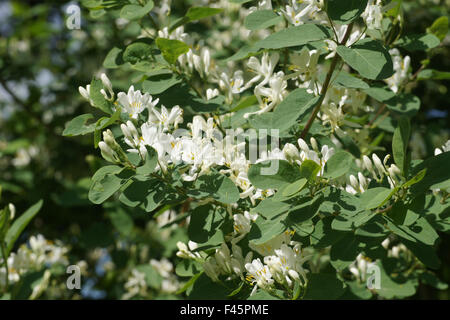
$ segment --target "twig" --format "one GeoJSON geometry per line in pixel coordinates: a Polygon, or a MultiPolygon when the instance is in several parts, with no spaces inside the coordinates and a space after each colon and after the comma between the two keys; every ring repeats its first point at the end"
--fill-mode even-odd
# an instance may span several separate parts
{"type": "MultiPolygon", "coordinates": [[[[340,58],[337,52],[333,59],[329,70],[324,83],[320,94],[321,96],[315,108],[304,129],[301,134],[301,139],[305,138],[312,124],[318,113],[323,102],[329,86],[333,73],[340,58]]],[[[351,33],[352,27],[354,26],[352,22],[348,27],[344,38],[340,44],[345,45],[351,33]]]]}

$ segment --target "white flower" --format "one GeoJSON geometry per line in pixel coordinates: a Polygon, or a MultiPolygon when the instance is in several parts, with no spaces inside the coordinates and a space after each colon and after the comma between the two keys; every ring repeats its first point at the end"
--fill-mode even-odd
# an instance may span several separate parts
{"type": "Polygon", "coordinates": [[[108,95],[104,89],[100,89],[102,90],[100,91],[106,100],[111,100],[111,102],[114,98],[114,91],[113,91],[111,82],[104,72],[101,75],[101,80],[103,85],[108,91],[110,96],[108,96],[108,95]]]}
{"type": "Polygon", "coordinates": [[[90,106],[94,106],[94,103],[90,95],[90,85],[87,85],[86,88],[79,86],[79,92],[83,97],[84,98],[92,105],[90,106]]]}
{"type": "Polygon", "coordinates": [[[121,126],[120,126],[125,138],[124,139],[125,143],[131,147],[133,149],[138,149],[138,145],[139,146],[141,141],[139,137],[139,134],[136,128],[133,123],[129,120],[125,124],[121,124],[121,126]]]}
{"type": "Polygon", "coordinates": [[[381,29],[381,22],[383,18],[381,2],[381,0],[369,0],[368,4],[365,10],[361,15],[361,16],[366,24],[368,29],[376,30],[381,29]]]}
{"type": "Polygon", "coordinates": [[[274,281],[271,273],[268,266],[263,264],[259,258],[252,261],[252,263],[245,263],[245,267],[248,272],[247,279],[249,281],[253,284],[256,284],[251,294],[255,292],[258,287],[265,289],[269,288],[273,285],[274,281]]]}
{"type": "Polygon", "coordinates": [[[281,234],[262,244],[256,245],[251,242],[249,243],[249,247],[263,256],[273,255],[275,254],[274,250],[280,248],[282,244],[286,244],[290,242],[291,238],[292,232],[288,231],[286,231],[281,234]]]}
{"type": "Polygon", "coordinates": [[[137,270],[138,269],[133,269],[131,275],[128,279],[124,286],[127,291],[128,292],[123,295],[123,299],[127,300],[138,294],[145,295],[147,288],[147,286],[145,278],[146,277],[144,273],[137,270]]]}
{"type": "Polygon", "coordinates": [[[306,281],[306,273],[302,266],[307,259],[301,256],[301,247],[300,243],[293,242],[294,246],[294,250],[286,244],[282,244],[280,248],[275,250],[275,255],[265,257],[264,261],[269,267],[275,280],[281,284],[285,283],[289,286],[293,285],[293,280],[300,280],[300,276],[301,274],[304,284],[306,281]]]}
{"type": "Polygon", "coordinates": [[[450,140],[449,140],[440,148],[436,148],[434,152],[434,154],[435,156],[445,152],[449,152],[450,150],[450,140]]]}
{"type": "Polygon", "coordinates": [[[219,94],[219,92],[217,88],[213,89],[209,88],[206,90],[206,94],[207,100],[210,100],[218,96],[219,94]]]}
{"type": "Polygon", "coordinates": [[[244,235],[250,232],[251,227],[251,223],[255,221],[259,215],[255,214],[251,214],[247,211],[244,211],[244,214],[237,214],[233,215],[234,223],[234,230],[236,234],[242,234],[244,235]]]}
{"type": "MultiPolygon", "coordinates": [[[[327,45],[327,48],[330,53],[324,58],[327,59],[331,58],[335,56],[338,43],[341,43],[343,40],[348,28],[348,25],[342,25],[338,26],[335,26],[335,30],[337,35],[337,43],[335,39],[333,40],[324,40],[327,45]]],[[[363,33],[359,30],[356,30],[352,31],[345,45],[349,47],[355,43],[357,41],[365,38],[366,34],[361,34],[363,33]]]]}
{"type": "Polygon", "coordinates": [[[161,125],[164,131],[169,129],[169,126],[173,125],[176,129],[178,125],[178,124],[183,122],[183,116],[182,118],[183,111],[178,105],[173,107],[170,111],[170,112],[166,109],[164,105],[162,105],[161,108],[161,112],[159,112],[155,109],[152,110],[156,118],[152,117],[151,121],[155,123],[157,123],[161,125]]]}
{"type": "Polygon", "coordinates": [[[247,118],[251,115],[256,114],[260,114],[271,111],[275,106],[281,102],[286,94],[287,82],[284,78],[284,73],[281,71],[269,78],[269,87],[264,87],[259,84],[255,87],[254,93],[259,102],[260,108],[258,111],[244,114],[244,118],[247,118]],[[265,97],[264,100],[260,97],[265,97]]]}
{"type": "Polygon", "coordinates": [[[367,273],[367,269],[372,266],[376,264],[373,262],[368,261],[362,254],[359,254],[356,259],[349,267],[349,271],[360,281],[365,281],[366,279],[367,273]]]}
{"type": "Polygon", "coordinates": [[[123,92],[118,92],[118,101],[129,115],[132,119],[137,119],[139,114],[144,110],[148,109],[150,113],[160,100],[158,99],[154,100],[150,94],[146,93],[143,96],[140,90],[134,90],[134,86],[131,86],[129,89],[127,94],[123,92]]]}
{"type": "Polygon", "coordinates": [[[177,245],[179,251],[175,254],[179,257],[182,258],[197,259],[201,258],[201,256],[199,252],[191,252],[194,250],[199,246],[194,242],[190,240],[187,245],[179,240],[176,245],[177,245]]]}
{"type": "Polygon", "coordinates": [[[163,278],[168,278],[171,274],[173,271],[173,266],[171,262],[165,258],[163,258],[163,259],[159,261],[154,259],[151,259],[150,262],[151,266],[153,266],[163,278]]]}
{"type": "Polygon", "coordinates": [[[269,53],[265,52],[262,57],[260,62],[256,57],[252,56],[248,61],[247,66],[258,74],[254,78],[250,80],[250,84],[260,80],[262,76],[263,80],[258,86],[262,86],[269,82],[269,78],[270,79],[279,60],[279,53],[273,53],[269,58],[269,53]]]}
{"type": "Polygon", "coordinates": [[[284,10],[282,8],[281,10],[288,21],[295,26],[303,24],[307,22],[316,18],[316,14],[320,11],[323,5],[322,2],[324,1],[311,0],[299,1],[295,0],[291,0],[289,5],[286,6],[284,10]]]}
{"type": "Polygon", "coordinates": [[[389,78],[385,80],[385,81],[393,92],[397,93],[404,82],[409,79],[410,73],[409,74],[410,60],[411,62],[409,55],[402,58],[398,49],[393,48],[388,52],[392,55],[393,64],[393,68],[395,73],[389,78]]]}

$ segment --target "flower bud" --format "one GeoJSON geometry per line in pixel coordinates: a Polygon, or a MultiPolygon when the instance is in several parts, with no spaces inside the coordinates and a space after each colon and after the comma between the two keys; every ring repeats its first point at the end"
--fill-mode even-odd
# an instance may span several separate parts
{"type": "Polygon", "coordinates": [[[85,88],[81,86],[79,86],[79,92],[86,100],[91,101],[90,94],[90,85],[87,85],[86,88],[85,88]]]}
{"type": "Polygon", "coordinates": [[[10,203],[8,206],[10,213],[10,220],[13,220],[15,216],[16,210],[15,206],[13,205],[15,204],[10,203]]]}
{"type": "Polygon", "coordinates": [[[116,144],[117,144],[115,140],[114,136],[111,131],[112,130],[108,129],[107,130],[103,132],[103,139],[104,141],[110,148],[114,150],[116,148],[116,144]]]}
{"type": "Polygon", "coordinates": [[[104,159],[110,162],[117,162],[117,156],[113,150],[103,141],[100,141],[98,145],[101,151],[101,153],[104,159]]]}
{"type": "Polygon", "coordinates": [[[363,157],[363,162],[365,167],[368,171],[372,172],[374,171],[373,167],[372,162],[369,157],[368,158],[365,154],[363,157]]]}
{"type": "Polygon", "coordinates": [[[381,178],[385,173],[386,175],[386,171],[379,157],[374,153],[373,155],[372,153],[372,159],[374,164],[377,169],[380,176],[381,178]]]}
{"type": "Polygon", "coordinates": [[[299,140],[298,138],[298,144],[301,150],[305,152],[305,153],[309,152],[309,148],[305,141],[304,140],[300,138],[299,140]]]}
{"type": "Polygon", "coordinates": [[[349,176],[350,184],[355,190],[360,191],[359,185],[358,181],[354,175],[351,175],[349,176]]]}
{"type": "Polygon", "coordinates": [[[288,143],[284,146],[283,151],[283,153],[287,160],[291,162],[295,161],[296,160],[300,160],[300,155],[298,149],[292,144],[288,143]]]}
{"type": "Polygon", "coordinates": [[[101,80],[103,84],[103,85],[111,94],[112,96],[114,93],[112,87],[111,81],[109,79],[104,72],[103,74],[102,72],[101,76],[101,80]]]}
{"type": "Polygon", "coordinates": [[[310,142],[312,147],[314,151],[319,152],[319,150],[317,142],[315,138],[311,137],[310,142]]]}

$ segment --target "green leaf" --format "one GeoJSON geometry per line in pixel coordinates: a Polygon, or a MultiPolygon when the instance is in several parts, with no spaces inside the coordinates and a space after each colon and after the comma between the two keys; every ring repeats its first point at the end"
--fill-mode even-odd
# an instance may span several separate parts
{"type": "Polygon", "coordinates": [[[396,95],[394,92],[387,87],[372,86],[369,88],[364,90],[365,94],[366,93],[377,101],[385,103],[394,98],[396,95]]]}
{"type": "Polygon", "coordinates": [[[420,278],[421,282],[433,287],[439,290],[447,290],[448,288],[448,284],[443,282],[434,274],[430,272],[426,271],[420,274],[420,278]]]}
{"type": "Polygon", "coordinates": [[[197,280],[203,273],[205,271],[201,271],[193,276],[192,277],[189,281],[184,284],[182,288],[179,289],[176,293],[176,294],[180,294],[184,292],[194,285],[194,284],[197,280]]]}
{"type": "Polygon", "coordinates": [[[117,68],[124,63],[122,55],[123,54],[123,50],[119,48],[115,47],[108,52],[108,53],[104,60],[103,65],[105,68],[112,69],[117,68]]]}
{"type": "Polygon", "coordinates": [[[377,188],[372,188],[367,190],[362,194],[361,198],[363,203],[366,203],[366,209],[369,210],[377,208],[383,205],[392,195],[392,190],[387,188],[381,187],[375,187],[377,188]]]}
{"type": "Polygon", "coordinates": [[[29,299],[32,294],[34,289],[41,283],[44,277],[45,269],[38,271],[34,271],[28,272],[21,276],[19,281],[13,288],[12,295],[14,299],[21,300],[25,300],[29,299]]]}
{"type": "Polygon", "coordinates": [[[334,86],[340,88],[349,88],[362,89],[366,89],[370,88],[368,84],[362,80],[346,72],[341,70],[338,74],[333,83],[334,86]]]}
{"type": "Polygon", "coordinates": [[[281,191],[283,196],[285,197],[289,197],[294,195],[300,192],[307,183],[307,179],[303,178],[300,179],[288,185],[281,191]]]}
{"type": "Polygon", "coordinates": [[[420,108],[421,103],[419,98],[413,94],[407,93],[401,93],[396,95],[392,98],[386,101],[385,101],[387,108],[401,115],[411,117],[415,115],[420,108]]]}
{"type": "Polygon", "coordinates": [[[420,242],[426,245],[432,246],[439,237],[439,236],[434,229],[425,218],[419,218],[413,225],[409,226],[404,226],[396,225],[388,220],[388,226],[391,230],[393,232],[400,237],[413,242],[420,242]]]}
{"type": "Polygon", "coordinates": [[[255,95],[253,95],[245,97],[239,101],[236,106],[231,109],[230,112],[234,112],[250,107],[258,104],[258,101],[255,95]]]}
{"type": "Polygon", "coordinates": [[[304,299],[309,300],[334,300],[339,298],[343,294],[345,290],[344,285],[341,281],[337,279],[336,274],[320,273],[318,274],[309,274],[308,279],[308,284],[304,298],[304,299]]]}
{"type": "Polygon", "coordinates": [[[427,169],[425,168],[421,170],[415,175],[415,176],[403,184],[401,187],[406,188],[411,186],[419,182],[425,177],[427,169]]]}
{"type": "Polygon", "coordinates": [[[139,272],[141,272],[145,274],[145,279],[148,286],[155,289],[159,289],[163,280],[161,276],[158,272],[152,265],[148,264],[143,264],[141,265],[137,265],[136,268],[139,272]]]}
{"type": "Polygon", "coordinates": [[[33,218],[34,218],[41,208],[43,204],[43,200],[39,200],[39,201],[26,210],[20,217],[15,220],[8,230],[5,236],[6,250],[6,256],[8,256],[14,245],[16,241],[25,228],[33,218]]]}
{"type": "Polygon", "coordinates": [[[278,189],[283,187],[301,178],[299,170],[294,167],[288,161],[282,160],[269,160],[257,164],[251,165],[248,174],[249,179],[253,185],[257,188],[264,189],[271,189],[273,188],[278,189]],[[273,174],[274,170],[277,173],[273,174]]]}
{"type": "Polygon", "coordinates": [[[261,289],[258,289],[253,295],[249,296],[247,300],[263,300],[261,301],[268,300],[280,300],[280,298],[274,296],[269,293],[268,292],[261,289]]]}
{"type": "Polygon", "coordinates": [[[153,49],[151,44],[153,40],[145,38],[146,39],[139,39],[133,42],[126,47],[122,55],[123,61],[128,62],[132,64],[135,64],[141,61],[151,58],[153,49]]]}
{"type": "Polygon", "coordinates": [[[337,52],[346,63],[354,69],[359,72],[360,75],[366,78],[374,80],[380,80],[388,78],[394,74],[392,59],[388,51],[380,42],[373,40],[367,38],[359,41],[350,48],[341,45],[337,47],[337,52]]]}
{"type": "Polygon", "coordinates": [[[331,229],[331,224],[333,220],[333,217],[327,217],[319,220],[316,224],[313,232],[310,236],[310,240],[312,247],[322,249],[334,244],[346,235],[348,233],[340,231],[331,229]]]}
{"type": "Polygon", "coordinates": [[[196,189],[189,192],[190,195],[197,198],[211,197],[222,203],[231,204],[236,203],[239,199],[239,191],[235,184],[227,177],[219,173],[211,173],[213,174],[203,175],[197,178],[195,184],[196,189]]]}
{"type": "Polygon", "coordinates": [[[367,5],[368,0],[348,0],[344,1],[340,0],[327,0],[325,5],[328,16],[335,22],[342,24],[348,24],[358,18],[364,11],[367,5]]]}
{"type": "Polygon", "coordinates": [[[402,242],[413,254],[416,257],[424,264],[428,267],[434,269],[439,269],[441,262],[435,250],[432,246],[426,245],[420,242],[409,241],[405,239],[402,239],[402,242]]]}
{"type": "Polygon", "coordinates": [[[267,220],[258,217],[252,225],[251,229],[248,235],[248,240],[256,245],[260,245],[283,233],[287,229],[283,222],[279,221],[267,220]]]}
{"type": "Polygon", "coordinates": [[[91,119],[95,117],[91,114],[84,114],[79,116],[78,116],[73,119],[67,123],[62,135],[65,136],[71,136],[84,135],[90,133],[92,133],[95,129],[95,123],[92,123],[88,125],[85,124],[91,119]]]}
{"type": "Polygon", "coordinates": [[[253,55],[255,55],[259,52],[260,48],[257,44],[253,44],[251,45],[245,44],[247,45],[242,46],[238,51],[231,56],[225,59],[224,58],[224,62],[232,61],[236,61],[240,60],[245,59],[253,55]]]}
{"type": "Polygon", "coordinates": [[[349,153],[343,150],[339,150],[326,162],[324,170],[324,177],[326,178],[335,179],[347,173],[350,169],[353,162],[353,156],[349,153]]]}
{"type": "Polygon", "coordinates": [[[106,173],[104,176],[95,178],[95,174],[92,179],[92,183],[89,192],[88,196],[89,200],[95,204],[99,204],[104,202],[122,187],[131,177],[135,172],[124,168],[117,173],[106,173]]]}
{"type": "Polygon", "coordinates": [[[434,156],[423,161],[411,169],[411,175],[416,175],[420,171],[426,168],[427,172],[425,176],[422,180],[415,184],[411,186],[410,190],[414,195],[418,195],[424,193],[430,189],[445,189],[450,188],[450,170],[448,170],[448,165],[450,162],[450,152],[445,152],[435,156],[434,156]]]}
{"type": "Polygon", "coordinates": [[[408,280],[401,282],[394,281],[387,273],[384,266],[381,262],[377,263],[380,268],[380,277],[381,275],[380,284],[380,289],[374,289],[380,296],[387,299],[402,298],[408,297],[414,295],[416,292],[417,280],[415,281],[408,280]]]}
{"type": "Polygon", "coordinates": [[[359,240],[354,234],[350,233],[346,233],[342,238],[332,245],[330,252],[330,261],[333,267],[337,270],[342,270],[349,266],[356,258],[359,252],[359,240]]]}
{"type": "Polygon", "coordinates": [[[420,80],[425,80],[429,79],[438,80],[446,80],[450,79],[450,72],[447,72],[430,69],[424,69],[418,74],[417,79],[420,80]]]}
{"type": "Polygon", "coordinates": [[[375,215],[375,213],[367,210],[365,211],[354,212],[350,213],[345,211],[340,214],[341,215],[336,216],[332,222],[332,227],[334,230],[347,231],[351,231],[356,229],[360,227],[370,221],[375,215]]]}
{"type": "Polygon", "coordinates": [[[301,163],[300,170],[300,176],[307,179],[309,181],[313,181],[311,180],[315,179],[321,168],[315,161],[311,160],[305,160],[301,163]]]}
{"type": "Polygon", "coordinates": [[[189,51],[189,46],[183,42],[182,41],[163,38],[157,38],[156,43],[159,49],[160,49],[165,60],[171,64],[175,64],[179,56],[189,51]]]}
{"type": "Polygon", "coordinates": [[[268,219],[272,219],[277,216],[288,211],[290,207],[290,205],[284,202],[275,201],[273,198],[267,198],[262,201],[253,209],[252,210],[257,213],[268,219]]]}
{"type": "Polygon", "coordinates": [[[152,0],[147,0],[147,2],[144,6],[133,4],[129,4],[124,6],[120,12],[120,17],[124,19],[131,20],[138,20],[142,18],[150,12],[153,8],[154,4],[152,0]]]}
{"type": "Polygon", "coordinates": [[[93,101],[93,105],[104,112],[108,114],[112,114],[112,112],[111,103],[104,98],[100,91],[104,88],[103,87],[102,81],[94,78],[91,82],[89,91],[90,97],[93,101]]]}
{"type": "Polygon", "coordinates": [[[440,42],[439,38],[432,34],[416,34],[412,35],[409,35],[402,37],[394,44],[405,49],[409,51],[423,51],[439,46],[440,42]]]}
{"type": "Polygon", "coordinates": [[[330,38],[331,34],[330,29],[323,26],[318,25],[314,24],[303,24],[303,25],[292,27],[287,28],[272,34],[266,38],[256,43],[256,46],[266,49],[278,49],[283,48],[303,45],[309,42],[321,40],[330,38]]]}
{"type": "Polygon", "coordinates": [[[432,34],[436,36],[440,41],[443,41],[447,34],[449,29],[449,23],[448,18],[447,16],[444,16],[437,18],[429,28],[427,28],[427,32],[432,34]]]}
{"type": "Polygon", "coordinates": [[[128,185],[126,187],[120,195],[119,200],[127,206],[134,207],[141,205],[146,212],[150,212],[156,209],[163,201],[176,201],[181,198],[176,194],[164,183],[156,179],[144,179],[142,180],[134,180],[128,185]]]}
{"type": "Polygon", "coordinates": [[[253,128],[258,129],[271,129],[275,128],[279,130],[281,134],[288,131],[292,126],[296,125],[298,120],[312,109],[318,100],[319,97],[315,97],[307,92],[306,89],[298,88],[293,91],[277,106],[273,112],[268,113],[264,113],[260,115],[254,115],[249,118],[249,121],[253,128]]]}
{"type": "Polygon", "coordinates": [[[402,10],[402,4],[403,0],[392,0],[390,4],[390,8],[386,13],[387,16],[390,16],[396,18],[398,17],[402,10]]]}
{"type": "Polygon", "coordinates": [[[214,282],[205,274],[203,273],[193,282],[192,289],[188,295],[188,299],[193,300],[223,300],[227,299],[228,294],[230,290],[222,284],[214,282]]]}
{"type": "Polygon", "coordinates": [[[202,19],[208,17],[221,13],[224,9],[205,7],[191,7],[185,15],[189,20],[189,21],[193,21],[202,19]]]}
{"type": "Polygon", "coordinates": [[[288,220],[285,222],[288,224],[298,224],[310,220],[315,217],[323,200],[323,195],[319,193],[315,197],[311,199],[310,197],[306,198],[308,201],[294,207],[289,210],[288,220]]]}
{"type": "Polygon", "coordinates": [[[166,71],[163,71],[158,74],[148,77],[142,84],[144,91],[149,93],[153,95],[154,94],[159,94],[165,91],[178,83],[182,82],[181,78],[173,74],[166,71]]]}
{"type": "Polygon", "coordinates": [[[245,18],[244,22],[244,26],[248,29],[253,31],[267,28],[277,24],[283,21],[283,17],[278,15],[272,10],[258,10],[251,13],[245,18]]]}
{"type": "Polygon", "coordinates": [[[158,155],[156,151],[156,150],[151,147],[146,145],[147,153],[145,157],[145,161],[143,165],[139,167],[136,168],[136,173],[139,175],[149,175],[154,172],[155,168],[158,163],[158,155]]]}
{"type": "Polygon", "coordinates": [[[183,277],[189,277],[199,273],[201,269],[201,264],[198,262],[191,260],[183,259],[176,265],[175,272],[178,276],[183,277]]]}
{"type": "Polygon", "coordinates": [[[392,143],[392,147],[394,160],[397,165],[405,177],[407,174],[408,169],[409,163],[407,163],[407,149],[410,137],[411,132],[411,128],[410,124],[409,119],[405,117],[401,117],[396,128],[394,132],[392,143]]]}
{"type": "Polygon", "coordinates": [[[224,213],[217,209],[215,209],[210,205],[203,205],[194,209],[191,213],[191,217],[188,228],[188,233],[189,239],[197,243],[202,244],[215,245],[219,245],[224,242],[224,238],[223,232],[220,227],[222,226],[224,213]]]}

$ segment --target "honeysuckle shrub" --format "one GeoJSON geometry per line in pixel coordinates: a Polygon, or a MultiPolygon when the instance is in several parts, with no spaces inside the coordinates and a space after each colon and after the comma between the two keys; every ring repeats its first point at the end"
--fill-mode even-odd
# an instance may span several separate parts
{"type": "Polygon", "coordinates": [[[422,80],[435,84],[450,77],[447,72],[431,68],[433,59],[445,45],[449,19],[444,16],[417,33],[405,33],[405,9],[415,7],[407,1],[188,1],[81,1],[93,19],[101,23],[113,16],[121,42],[111,47],[99,72],[78,91],[91,110],[68,121],[62,134],[66,137],[93,135],[93,150],[104,159],[95,163],[96,173],[78,184],[94,205],[102,205],[118,234],[112,241],[110,231],[95,223],[82,243],[94,243],[92,256],[112,256],[114,263],[102,264],[108,275],[102,282],[116,282],[108,294],[125,299],[153,298],[228,299],[389,299],[413,297],[421,284],[448,289],[435,272],[441,265],[440,238],[448,232],[450,175],[448,134],[431,146],[434,156],[429,156],[417,121],[427,108],[414,90],[422,80]],[[137,233],[133,219],[147,220],[148,225],[137,233]]]}

